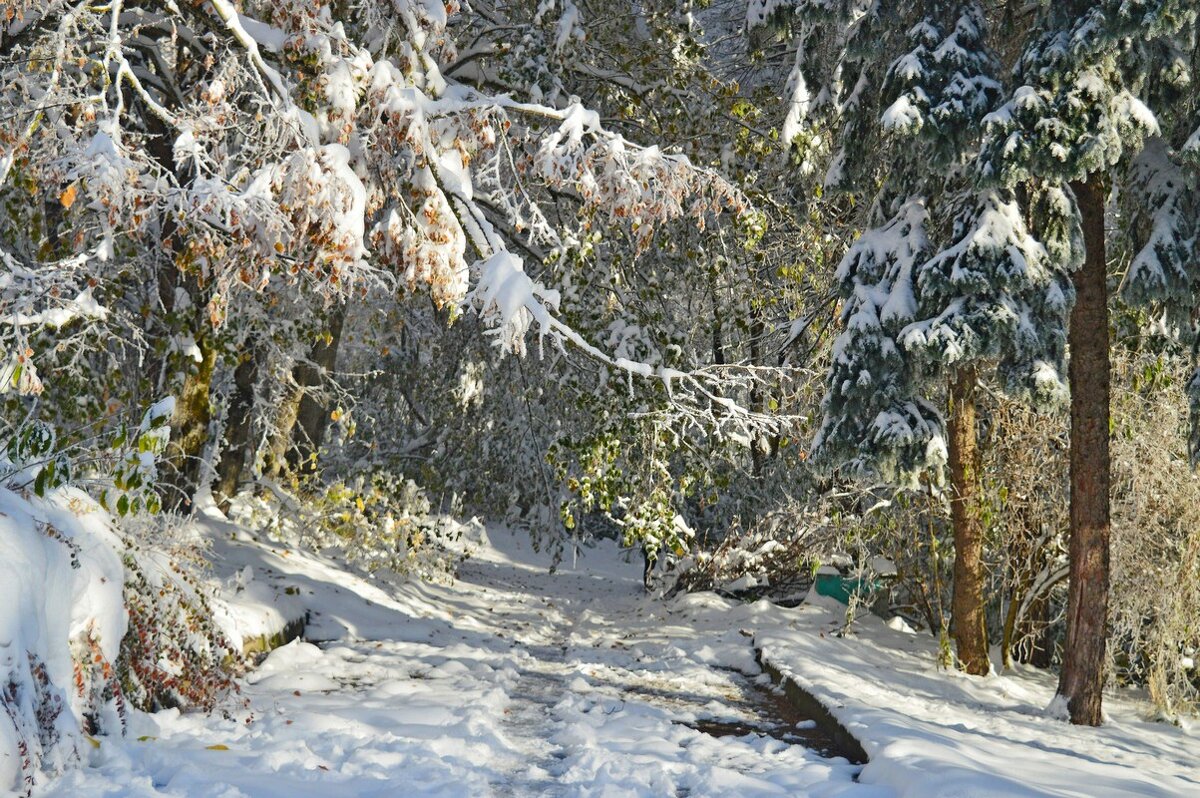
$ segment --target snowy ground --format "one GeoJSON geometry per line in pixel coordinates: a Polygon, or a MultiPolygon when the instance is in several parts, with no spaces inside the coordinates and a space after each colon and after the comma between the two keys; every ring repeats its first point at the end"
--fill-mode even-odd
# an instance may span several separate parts
{"type": "Polygon", "coordinates": [[[224,545],[217,551],[236,560],[233,571],[254,564],[258,580],[298,588],[307,605],[316,610],[305,636],[321,643],[295,642],[271,654],[245,685],[246,710],[232,705],[229,718],[167,712],[138,717],[126,740],[101,739],[90,768],[71,773],[38,792],[48,796],[420,796],[551,795],[572,796],[887,795],[852,781],[859,768],[765,734],[717,737],[687,726],[707,719],[734,727],[758,723],[753,682],[729,668],[757,674],[749,637],[736,625],[722,631],[688,626],[689,605],[717,601],[714,597],[690,597],[675,614],[641,595],[641,559],[630,565],[611,546],[547,574],[547,559],[510,534],[497,533],[498,546],[486,546],[464,564],[456,585],[406,584],[390,595],[312,555],[252,545],[224,545]]]}
{"type": "Polygon", "coordinates": [[[1036,678],[994,678],[974,683],[934,669],[930,643],[866,620],[861,637],[836,638],[836,619],[823,603],[788,611],[763,602],[741,606],[704,593],[665,604],[642,596],[639,560],[629,564],[609,545],[547,574],[547,560],[519,537],[494,531],[451,586],[410,583],[388,593],[313,555],[254,543],[224,543],[216,550],[229,574],[253,567],[256,582],[289,589],[313,612],[307,639],[275,651],[246,681],[243,706],[231,704],[228,718],[167,712],[137,717],[126,740],[106,738],[92,751],[92,764],[38,790],[45,796],[195,796],[209,798],[336,796],[852,796],[1001,796],[1200,795],[1193,736],[1169,727],[1137,721],[1128,707],[1115,702],[1116,723],[1102,730],[1077,730],[1043,716],[1047,686],[1036,678]],[[873,756],[866,769],[819,755],[802,744],[811,731],[773,708],[756,682],[755,642],[775,662],[825,697],[873,756]]]}
{"type": "Polygon", "coordinates": [[[844,607],[824,598],[791,611],[790,628],[766,627],[755,636],[765,659],[817,696],[864,746],[870,760],[860,779],[894,786],[903,798],[959,798],[963,796],[1079,796],[1083,798],[1123,798],[1127,796],[1200,796],[1200,739],[1182,729],[1146,719],[1148,705],[1134,696],[1106,695],[1106,724],[1099,728],[1076,727],[1047,715],[1056,690],[1053,675],[1031,668],[981,679],[936,668],[936,647],[930,637],[893,630],[872,615],[859,619],[850,638],[835,634],[844,624],[844,607]]]}

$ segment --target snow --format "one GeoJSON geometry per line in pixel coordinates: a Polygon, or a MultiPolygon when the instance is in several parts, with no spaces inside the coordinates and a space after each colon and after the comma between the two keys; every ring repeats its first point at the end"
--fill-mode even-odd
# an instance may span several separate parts
{"type": "Polygon", "coordinates": [[[508,251],[501,250],[476,265],[480,272],[478,283],[467,299],[489,325],[489,333],[496,336],[497,343],[506,350],[524,354],[526,333],[535,320],[543,336],[553,327],[551,313],[558,310],[559,296],[557,291],[547,289],[539,282],[534,282],[525,271],[521,259],[508,251]]]}
{"type": "MultiPolygon", "coordinates": [[[[1198,127],[1189,137],[1181,149],[1182,152],[1192,158],[1200,157],[1200,127],[1198,127]]],[[[3,174],[3,170],[0,168],[0,174],[3,174]]]]}
{"type": "Polygon", "coordinates": [[[86,318],[103,320],[108,317],[109,311],[95,300],[91,288],[86,288],[73,299],[65,301],[58,307],[45,310],[33,314],[17,313],[0,317],[0,324],[16,326],[34,326],[63,327],[78,318],[86,318]]]}
{"type": "Polygon", "coordinates": [[[549,573],[550,555],[533,551],[527,536],[493,528],[470,542],[475,550],[453,585],[366,582],[326,558],[250,538],[209,509],[199,522],[213,540],[216,563],[228,584],[288,586],[311,617],[306,637],[274,651],[243,682],[242,702],[230,700],[226,717],[170,711],[134,716],[126,739],[106,737],[87,751],[90,766],[70,772],[36,792],[40,796],[382,796],[386,795],[729,796],[1088,796],[1196,794],[1194,739],[1181,729],[1138,720],[1135,704],[1117,696],[1108,701],[1113,721],[1101,729],[1074,729],[1043,712],[1053,691],[1049,678],[1032,670],[978,680],[936,669],[936,641],[899,623],[863,617],[849,636],[838,636],[846,609],[822,599],[790,610],[762,601],[744,604],[704,592],[665,600],[641,592],[641,562],[609,542],[582,549],[549,573]],[[863,743],[872,761],[863,768],[766,734],[710,735],[688,724],[752,720],[737,694],[763,679],[753,648],[817,695],[863,743]]]}
{"type": "Polygon", "coordinates": [[[244,23],[251,22],[251,29],[256,34],[263,37],[264,47],[277,48],[281,43],[278,39],[278,35],[265,25],[254,25],[252,18],[240,14],[229,0],[211,0],[212,6],[226,27],[228,31],[247,52],[253,64],[270,83],[275,95],[279,98],[287,97],[282,78],[276,70],[265,63],[258,48],[259,43],[250,33],[244,23]]]}
{"type": "Polygon", "coordinates": [[[845,607],[820,597],[794,610],[775,610],[791,616],[786,627],[758,631],[754,639],[764,657],[817,696],[862,743],[871,760],[860,774],[861,783],[887,785],[904,798],[1044,796],[1115,797],[1120,796],[1191,796],[1200,792],[1194,737],[1183,730],[1143,719],[1146,707],[1119,694],[1105,697],[1109,721],[1101,728],[1074,727],[1060,720],[1052,705],[1055,685],[1052,674],[1019,666],[1015,672],[978,678],[938,669],[936,639],[868,615],[858,620],[851,635],[838,636],[845,621],[845,607]]]}
{"type": "MultiPolygon", "coordinates": [[[[802,68],[805,62],[806,54],[802,39],[797,45],[792,68],[788,79],[786,91],[787,102],[785,115],[781,128],[781,139],[785,142],[792,142],[801,133],[814,105],[814,100],[804,76],[802,68]]],[[[815,166],[806,159],[802,167],[803,173],[808,175],[815,166]]]]}
{"type": "Polygon", "coordinates": [[[788,9],[795,4],[796,0],[749,0],[746,5],[746,27],[750,29],[767,24],[773,16],[783,10],[788,9]]]}
{"type": "Polygon", "coordinates": [[[857,767],[759,733],[718,739],[684,725],[701,717],[745,720],[727,698],[745,678],[718,668],[758,673],[748,639],[738,631],[757,610],[706,594],[681,598],[669,606],[641,594],[641,561],[630,563],[611,542],[548,574],[549,556],[533,552],[527,539],[500,529],[475,542],[479,550],[452,587],[409,582],[389,591],[347,573],[326,559],[277,545],[230,540],[229,524],[208,517],[220,569],[253,564],[256,577],[294,586],[312,614],[306,638],[274,651],[243,683],[245,707],[230,701],[228,718],[170,711],[133,717],[129,738],[104,738],[90,753],[90,767],[71,772],[36,793],[45,796],[202,796],[527,795],[602,796],[689,794],[694,796],[767,795],[880,796],[879,791],[854,784],[857,767]],[[689,618],[707,614],[713,622],[691,627],[689,618]]]}
{"type": "Polygon", "coordinates": [[[318,156],[322,163],[329,169],[337,183],[347,192],[349,201],[342,205],[329,208],[333,215],[333,225],[349,242],[349,257],[354,260],[360,260],[368,255],[365,243],[365,219],[367,200],[366,188],[351,167],[351,154],[345,146],[338,144],[328,144],[321,148],[318,156]]]}
{"type": "Polygon", "coordinates": [[[13,755],[21,738],[32,748],[31,755],[41,768],[51,772],[71,764],[82,743],[78,722],[80,698],[67,689],[74,677],[73,645],[94,641],[98,653],[113,663],[127,625],[122,596],[124,570],[107,514],[77,489],[62,488],[39,500],[5,487],[0,488],[0,681],[5,712],[0,713],[0,792],[24,779],[20,760],[13,755]],[[66,710],[46,720],[48,707],[60,704],[66,710]]]}
{"type": "Polygon", "coordinates": [[[885,130],[906,131],[920,127],[923,121],[923,116],[920,110],[911,101],[909,95],[903,93],[884,111],[881,117],[881,122],[885,130]]]}

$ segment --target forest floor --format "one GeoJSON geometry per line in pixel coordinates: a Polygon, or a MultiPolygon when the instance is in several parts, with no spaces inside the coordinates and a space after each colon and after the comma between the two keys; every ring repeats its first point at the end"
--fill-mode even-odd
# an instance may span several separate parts
{"type": "Polygon", "coordinates": [[[169,711],[133,717],[126,738],[101,738],[87,766],[39,787],[35,795],[224,798],[402,796],[845,796],[864,798],[900,796],[1200,795],[1193,735],[1178,728],[1121,717],[1101,730],[1078,731],[1044,715],[1046,685],[1035,676],[990,677],[976,686],[935,668],[929,636],[904,635],[869,617],[858,634],[839,638],[838,607],[820,602],[789,610],[764,602],[741,604],[704,593],[663,601],[642,593],[641,561],[603,543],[549,572],[550,557],[532,550],[526,538],[497,529],[480,539],[451,586],[409,581],[387,589],[349,573],[327,559],[276,544],[231,541],[229,525],[209,518],[218,572],[237,575],[242,590],[247,566],[285,602],[301,603],[311,615],[305,638],[278,649],[244,679],[240,696],[215,715],[169,711]],[[872,756],[865,769],[836,756],[836,747],[776,696],[755,660],[754,648],[822,697],[872,756]]]}

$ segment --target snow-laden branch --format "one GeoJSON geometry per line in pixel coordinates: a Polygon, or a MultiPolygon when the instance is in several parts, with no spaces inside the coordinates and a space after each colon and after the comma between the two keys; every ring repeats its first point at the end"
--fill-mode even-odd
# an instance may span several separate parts
{"type": "MultiPolygon", "coordinates": [[[[749,205],[739,191],[713,171],[656,147],[637,144],[601,125],[599,115],[576,102],[560,107],[484,93],[448,79],[440,66],[455,60],[446,5],[418,0],[363,4],[361,20],[394,20],[402,38],[396,42],[328,8],[291,0],[272,3],[213,0],[159,17],[115,1],[103,6],[83,4],[62,11],[41,37],[30,37],[28,52],[52,52],[52,70],[39,73],[0,67],[19,91],[1,104],[23,118],[23,135],[10,142],[0,137],[0,174],[19,168],[23,179],[37,185],[71,239],[59,240],[85,259],[83,265],[174,262],[206,286],[212,323],[221,324],[240,291],[260,291],[275,282],[294,285],[331,303],[373,286],[396,284],[428,292],[440,306],[473,307],[504,349],[524,354],[530,335],[574,346],[596,361],[632,377],[660,379],[669,393],[683,384],[700,402],[732,417],[753,417],[721,392],[716,374],[682,374],[606,353],[560,318],[557,292],[535,281],[518,255],[527,234],[560,250],[576,233],[551,224],[539,203],[566,196],[578,206],[583,229],[597,220],[626,228],[642,250],[662,225],[685,216],[701,227],[721,213],[742,213],[749,205]]],[[[0,317],[51,320],[54,308],[4,307],[0,317]]],[[[25,241],[21,260],[54,271],[62,258],[40,260],[37,241],[25,241]]]]}

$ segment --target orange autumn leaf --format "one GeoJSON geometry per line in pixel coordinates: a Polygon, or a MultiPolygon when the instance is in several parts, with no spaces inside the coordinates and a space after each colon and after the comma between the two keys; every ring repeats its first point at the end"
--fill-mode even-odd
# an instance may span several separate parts
{"type": "Polygon", "coordinates": [[[77,194],[76,186],[72,184],[60,194],[60,201],[64,208],[69,209],[74,204],[77,194]]]}

